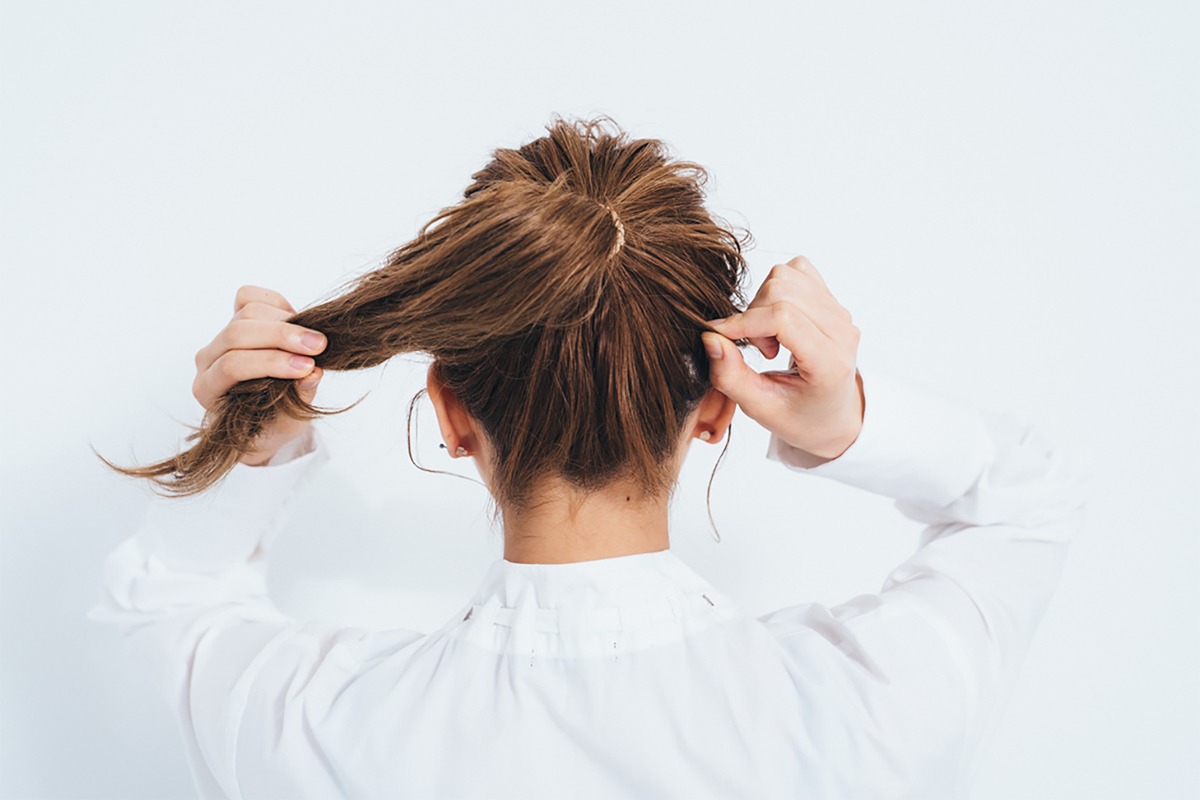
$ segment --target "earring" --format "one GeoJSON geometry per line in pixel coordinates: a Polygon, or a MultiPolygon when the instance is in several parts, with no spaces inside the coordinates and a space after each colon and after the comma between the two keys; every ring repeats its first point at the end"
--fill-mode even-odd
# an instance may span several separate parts
{"type": "Polygon", "coordinates": [[[712,434],[708,431],[703,431],[699,434],[699,438],[704,441],[710,441],[712,434]]]}
{"type": "Polygon", "coordinates": [[[468,451],[464,447],[460,446],[456,448],[456,456],[459,457],[468,456],[468,451]]]}

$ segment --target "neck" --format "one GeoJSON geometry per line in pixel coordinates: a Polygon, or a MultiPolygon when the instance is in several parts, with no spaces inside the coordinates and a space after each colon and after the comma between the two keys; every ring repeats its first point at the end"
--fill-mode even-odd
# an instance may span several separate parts
{"type": "Polygon", "coordinates": [[[502,509],[505,536],[504,559],[514,563],[543,564],[571,563],[660,551],[669,549],[667,496],[645,497],[629,485],[617,484],[583,496],[560,486],[543,492],[532,502],[522,509],[502,509]]]}

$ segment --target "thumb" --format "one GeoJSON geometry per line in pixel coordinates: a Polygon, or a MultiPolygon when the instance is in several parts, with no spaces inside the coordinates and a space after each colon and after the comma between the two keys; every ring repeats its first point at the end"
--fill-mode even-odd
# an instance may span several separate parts
{"type": "Polygon", "coordinates": [[[705,332],[701,337],[709,357],[709,373],[712,386],[740,405],[753,398],[760,376],[746,364],[739,349],[731,340],[717,333],[705,332]]]}
{"type": "Polygon", "coordinates": [[[310,373],[305,377],[299,381],[297,388],[302,399],[307,402],[311,403],[315,396],[318,385],[323,375],[322,368],[314,366],[310,373]]]}

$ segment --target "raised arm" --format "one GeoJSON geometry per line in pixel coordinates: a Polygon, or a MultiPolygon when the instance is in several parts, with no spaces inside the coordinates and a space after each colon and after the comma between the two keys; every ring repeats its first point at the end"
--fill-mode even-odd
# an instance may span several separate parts
{"type": "Polygon", "coordinates": [[[800,663],[816,664],[838,688],[856,737],[862,737],[864,762],[888,772],[888,785],[911,787],[918,795],[963,796],[969,788],[1033,636],[1058,583],[1070,540],[1078,533],[1083,520],[1084,483],[1067,453],[1045,441],[1035,430],[1008,417],[977,410],[916,389],[870,369],[863,377],[867,411],[858,440],[839,458],[808,468],[809,456],[773,436],[768,456],[798,471],[827,478],[894,498],[903,515],[926,524],[916,553],[892,571],[878,594],[860,596],[828,609],[815,603],[785,608],[760,618],[800,663]]]}
{"type": "Polygon", "coordinates": [[[872,793],[923,796],[964,795],[973,780],[980,757],[1059,578],[1069,542],[1082,525],[1083,479],[1066,454],[1024,424],[922,391],[869,369],[864,376],[855,369],[856,333],[808,261],[800,258],[776,268],[748,311],[717,328],[731,338],[746,336],[772,357],[781,343],[794,354],[790,373],[753,374],[727,340],[713,382],[773,434],[768,455],[794,469],[895,498],[902,514],[926,524],[917,552],[889,575],[881,591],[828,609],[816,603],[789,607],[759,618],[794,660],[803,684],[816,678],[823,691],[813,702],[834,708],[856,750],[860,774],[872,793]]]}
{"type": "MultiPolygon", "coordinates": [[[[315,751],[299,764],[280,764],[268,757],[239,759],[238,754],[271,752],[280,738],[295,735],[276,721],[296,716],[286,708],[304,701],[298,691],[338,643],[354,643],[359,652],[374,646],[395,647],[420,637],[407,631],[369,639],[367,631],[341,629],[327,623],[294,621],[276,609],[266,593],[265,566],[270,546],[312,477],[329,456],[309,422],[282,417],[274,428],[263,432],[222,481],[202,495],[180,498],[154,498],[135,534],[114,551],[106,561],[103,598],[88,617],[117,626],[140,656],[179,719],[187,754],[203,797],[236,797],[257,787],[278,796],[337,793],[336,783],[315,751]]],[[[238,293],[233,321],[196,357],[197,377],[192,390],[206,409],[238,381],[264,377],[320,377],[305,353],[319,351],[323,345],[308,346],[302,337],[314,333],[281,321],[295,312],[280,295],[258,287],[243,287],[238,293]]],[[[317,386],[315,379],[300,389],[310,403],[317,386]]],[[[304,753],[304,741],[286,752],[304,753]]]]}

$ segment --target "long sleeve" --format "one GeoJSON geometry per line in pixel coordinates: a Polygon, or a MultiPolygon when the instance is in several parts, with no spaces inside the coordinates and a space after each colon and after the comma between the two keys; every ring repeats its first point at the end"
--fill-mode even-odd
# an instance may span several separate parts
{"type": "Polygon", "coordinates": [[[238,796],[235,762],[238,733],[250,681],[275,640],[296,635],[301,627],[276,609],[266,594],[264,557],[312,476],[329,457],[314,430],[288,444],[266,466],[237,465],[219,486],[196,498],[180,499],[154,498],[134,536],[119,546],[106,560],[103,597],[88,618],[116,625],[150,667],[152,674],[179,717],[189,759],[202,797],[238,796]]]}
{"type": "Polygon", "coordinates": [[[783,609],[759,618],[800,658],[845,669],[849,708],[857,709],[860,741],[870,742],[859,755],[894,786],[911,786],[916,795],[965,795],[1036,628],[1057,585],[1069,542],[1082,526],[1085,483],[1062,449],[1051,446],[1034,430],[1011,419],[929,394],[872,371],[864,371],[865,415],[860,437],[841,457],[815,466],[811,456],[773,437],[767,455],[793,469],[891,497],[902,514],[926,525],[916,553],[889,574],[879,594],[862,596],[830,609],[814,604],[783,609]]]}

